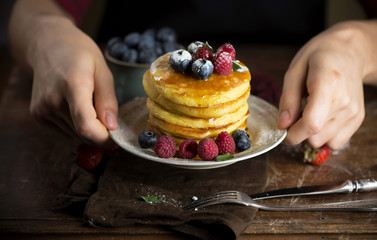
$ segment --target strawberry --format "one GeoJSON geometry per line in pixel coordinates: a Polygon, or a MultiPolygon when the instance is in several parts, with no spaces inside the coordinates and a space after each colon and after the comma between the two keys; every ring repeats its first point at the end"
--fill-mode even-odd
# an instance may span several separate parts
{"type": "Polygon", "coordinates": [[[213,61],[214,68],[214,72],[218,73],[218,74],[226,76],[226,75],[230,75],[233,71],[232,64],[232,59],[231,55],[227,52],[220,52],[220,53],[215,55],[213,61]]]}
{"type": "Polygon", "coordinates": [[[304,158],[304,162],[307,162],[315,165],[320,164],[326,161],[328,158],[331,152],[331,150],[325,145],[319,148],[313,148],[309,143],[305,142],[306,143],[303,143],[301,150],[302,150],[304,158]]]}
{"type": "Polygon", "coordinates": [[[102,159],[104,154],[104,149],[97,147],[91,146],[84,144],[83,144],[78,147],[78,152],[77,161],[79,166],[89,171],[93,170],[98,166],[102,159]]]}

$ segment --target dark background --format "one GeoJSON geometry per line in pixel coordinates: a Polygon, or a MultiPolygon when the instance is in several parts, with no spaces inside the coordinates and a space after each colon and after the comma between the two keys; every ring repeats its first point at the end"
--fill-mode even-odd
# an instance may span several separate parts
{"type": "MultiPolygon", "coordinates": [[[[339,21],[350,19],[365,19],[365,13],[362,8],[359,0],[260,0],[256,1],[246,0],[236,0],[230,1],[220,0],[162,1],[136,0],[130,1],[94,0],[92,9],[85,17],[81,28],[98,42],[102,44],[115,35],[124,36],[128,33],[134,31],[141,32],[148,28],[157,28],[168,25],[178,32],[178,41],[185,44],[197,40],[219,43],[227,42],[236,43],[249,43],[266,44],[273,43],[301,45],[323,29],[339,21]]],[[[0,97],[12,68],[13,62],[9,52],[7,37],[7,26],[12,7],[15,0],[0,0],[0,97]]]]}
{"type": "Polygon", "coordinates": [[[230,1],[222,0],[201,0],[179,1],[167,0],[169,1],[108,1],[106,13],[97,40],[103,42],[115,35],[121,36],[128,32],[139,31],[149,28],[158,28],[164,26],[172,27],[177,33],[181,42],[190,42],[198,40],[213,42],[229,42],[234,43],[238,42],[255,43],[285,43],[302,44],[325,28],[325,0],[286,0],[282,1],[270,0],[257,1],[245,0],[234,0],[230,1]]]}

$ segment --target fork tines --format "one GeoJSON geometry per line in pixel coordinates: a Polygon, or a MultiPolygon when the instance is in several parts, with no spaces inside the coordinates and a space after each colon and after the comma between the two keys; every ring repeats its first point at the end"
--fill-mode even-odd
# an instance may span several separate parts
{"type": "Polygon", "coordinates": [[[207,206],[221,203],[226,202],[236,201],[238,199],[238,195],[237,191],[223,191],[212,195],[201,198],[190,203],[184,206],[183,207],[184,210],[188,210],[192,209],[201,208],[207,206]]]}

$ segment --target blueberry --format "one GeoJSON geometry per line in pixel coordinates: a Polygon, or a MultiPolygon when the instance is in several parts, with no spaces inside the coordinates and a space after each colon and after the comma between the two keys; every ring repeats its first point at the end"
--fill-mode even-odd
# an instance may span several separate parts
{"type": "Polygon", "coordinates": [[[158,57],[159,56],[160,56],[164,54],[165,53],[162,45],[160,42],[155,42],[155,51],[158,57]]]}
{"type": "Polygon", "coordinates": [[[125,36],[124,41],[130,48],[133,48],[137,46],[141,39],[141,37],[140,33],[136,32],[132,32],[125,36]]]}
{"type": "Polygon", "coordinates": [[[192,65],[192,73],[195,78],[204,80],[209,78],[213,72],[214,68],[214,67],[211,61],[204,59],[200,59],[202,58],[195,60],[192,65]]]}
{"type": "Polygon", "coordinates": [[[176,33],[172,28],[168,27],[162,27],[164,28],[159,29],[156,36],[157,40],[163,42],[175,42],[177,37],[176,38],[176,33]]]}
{"type": "Polygon", "coordinates": [[[139,53],[138,62],[143,63],[149,64],[153,62],[157,57],[157,55],[154,49],[147,49],[143,50],[139,53]]]}
{"type": "Polygon", "coordinates": [[[172,52],[176,50],[183,49],[185,48],[181,45],[175,42],[164,42],[163,44],[162,42],[163,49],[165,53],[172,52]]]}
{"type": "Polygon", "coordinates": [[[150,148],[154,147],[155,144],[158,138],[157,134],[152,131],[147,130],[139,134],[138,138],[138,142],[141,148],[150,148]]]}
{"type": "Polygon", "coordinates": [[[147,29],[142,33],[141,38],[149,37],[154,39],[156,34],[156,30],[154,28],[150,28],[148,29],[147,29]]]}
{"type": "Polygon", "coordinates": [[[236,129],[232,134],[232,136],[235,142],[236,146],[236,147],[239,151],[243,151],[250,148],[251,144],[250,136],[249,135],[245,130],[241,129],[236,129]]]}
{"type": "Polygon", "coordinates": [[[122,56],[122,59],[121,60],[126,62],[129,63],[136,63],[138,59],[138,54],[137,50],[133,49],[130,49],[126,50],[122,56]]]}
{"type": "Polygon", "coordinates": [[[188,45],[187,49],[190,53],[191,54],[195,53],[199,47],[204,46],[202,45],[206,45],[203,42],[199,41],[195,41],[188,45]]]}
{"type": "Polygon", "coordinates": [[[174,71],[181,73],[185,72],[189,67],[191,63],[192,59],[192,58],[191,54],[188,51],[181,49],[173,52],[172,53],[169,60],[170,64],[174,71]]]}
{"type": "Polygon", "coordinates": [[[154,38],[148,37],[142,37],[138,45],[138,50],[141,51],[148,49],[154,49],[155,47],[155,42],[154,38]]]}
{"type": "Polygon", "coordinates": [[[118,42],[114,44],[113,44],[109,50],[109,54],[114,58],[118,59],[122,59],[121,58],[124,53],[128,48],[126,44],[123,42],[118,42]]]}
{"type": "Polygon", "coordinates": [[[108,50],[109,49],[115,44],[115,43],[120,42],[123,40],[119,37],[117,36],[112,38],[109,40],[108,41],[106,46],[108,50]]]}

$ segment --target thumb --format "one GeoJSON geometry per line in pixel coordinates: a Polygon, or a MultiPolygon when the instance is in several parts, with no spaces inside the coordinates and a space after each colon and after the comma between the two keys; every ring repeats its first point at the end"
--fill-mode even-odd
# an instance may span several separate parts
{"type": "Polygon", "coordinates": [[[102,123],[108,130],[115,130],[117,127],[118,104],[115,93],[113,77],[111,73],[104,60],[97,63],[95,73],[94,101],[95,106],[98,118],[102,123]]]}

